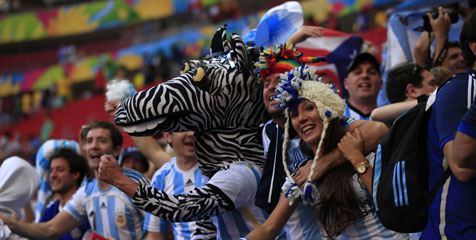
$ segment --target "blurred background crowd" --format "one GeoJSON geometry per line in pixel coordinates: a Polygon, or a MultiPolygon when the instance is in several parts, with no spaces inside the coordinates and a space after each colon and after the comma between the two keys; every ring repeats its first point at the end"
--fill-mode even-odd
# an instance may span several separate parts
{"type": "MultiPolygon", "coordinates": [[[[206,56],[211,35],[218,26],[227,23],[229,31],[246,35],[257,26],[265,11],[286,1],[214,0],[117,0],[99,1],[77,0],[0,0],[0,156],[4,158],[11,155],[16,155],[32,160],[40,144],[49,138],[62,139],[77,134],[81,126],[92,121],[109,119],[103,109],[104,95],[107,83],[112,79],[129,79],[137,90],[141,90],[167,80],[177,75],[184,59],[196,59],[206,56]]],[[[458,1],[446,0],[427,1],[365,0],[302,0],[304,24],[324,27],[337,36],[354,37],[360,40],[356,51],[370,50],[382,64],[382,68],[393,66],[400,60],[395,60],[396,54],[388,54],[395,49],[385,50],[394,40],[400,43],[407,61],[411,60],[401,38],[391,40],[392,16],[399,19],[399,24],[406,23],[407,42],[413,42],[420,33],[410,27],[422,24],[421,14],[438,6],[444,6],[464,15],[474,6],[475,1],[462,0],[458,1]]],[[[343,78],[339,73],[339,66],[322,69],[337,81],[343,78]]],[[[333,50],[311,49],[323,56],[333,50]]],[[[134,143],[125,135],[125,147],[134,143]]],[[[456,28],[462,21],[451,26],[456,28]]],[[[379,106],[386,102],[379,100],[379,106]]]]}
{"type": "MultiPolygon", "coordinates": [[[[291,3],[280,0],[0,0],[0,165],[12,156],[18,156],[37,168],[42,182],[37,198],[40,204],[50,201],[41,194],[61,171],[37,160],[46,159],[45,148],[57,148],[61,143],[81,153],[88,145],[86,136],[111,127],[109,139],[124,138],[108,148],[88,151],[88,160],[95,160],[98,166],[89,166],[98,170],[100,157],[105,154],[116,154],[122,167],[136,169],[150,179],[159,165],[152,158],[164,158],[162,149],[169,148],[165,155],[168,161],[174,150],[178,160],[186,159],[186,155],[194,160],[191,165],[198,167],[193,150],[193,133],[165,133],[141,140],[122,132],[113,137],[112,116],[119,103],[106,96],[112,82],[129,81],[138,92],[177,77],[185,60],[206,58],[210,56],[210,41],[216,29],[226,24],[228,33],[238,32],[249,46],[269,47],[284,42],[295,43],[304,56],[325,56],[328,62],[311,63],[323,82],[335,84],[340,96],[346,100],[345,115],[355,119],[380,121],[390,126],[396,117],[417,104],[416,98],[421,95],[428,95],[445,80],[468,69],[476,69],[476,65],[465,64],[461,47],[458,43],[464,19],[476,6],[476,0],[304,0],[291,3]],[[318,35],[306,33],[306,29],[318,29],[318,35]],[[160,156],[150,157],[154,149],[160,149],[160,156]],[[293,4],[299,6],[299,11],[285,7],[293,4]],[[366,83],[359,82],[359,78],[366,78],[366,83]],[[41,172],[49,178],[42,179],[41,172]],[[364,97],[361,92],[370,92],[364,97]]],[[[31,209],[23,209],[23,221],[33,221],[34,216],[27,216],[31,209]]],[[[74,154],[66,152],[52,158],[75,158],[74,154]]],[[[116,225],[123,223],[122,218],[114,218],[116,225]]],[[[98,147],[105,137],[99,136],[98,147]]],[[[79,180],[73,192],[82,184],[79,180]]],[[[272,101],[265,93],[264,100],[272,101]]]]}

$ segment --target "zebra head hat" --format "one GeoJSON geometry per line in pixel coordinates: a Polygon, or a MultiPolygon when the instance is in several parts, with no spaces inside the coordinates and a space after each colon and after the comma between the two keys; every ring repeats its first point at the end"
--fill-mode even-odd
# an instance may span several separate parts
{"type": "Polygon", "coordinates": [[[289,199],[291,206],[295,199],[302,197],[304,203],[313,204],[317,196],[318,192],[314,184],[311,183],[315,165],[319,157],[319,153],[322,147],[323,141],[330,121],[336,118],[342,119],[345,109],[345,102],[337,93],[336,86],[331,84],[322,83],[319,77],[316,73],[316,69],[303,65],[279,76],[281,77],[280,83],[276,89],[279,94],[276,96],[276,100],[285,112],[285,115],[287,119],[285,127],[285,138],[283,144],[283,164],[288,180],[283,188],[284,196],[289,199]],[[307,181],[304,186],[304,192],[302,192],[294,182],[286,166],[286,156],[287,142],[289,138],[289,122],[290,115],[304,99],[311,101],[316,104],[318,113],[323,122],[323,128],[318,146],[307,181]]]}
{"type": "Polygon", "coordinates": [[[259,81],[263,82],[268,75],[275,73],[284,73],[289,71],[305,63],[314,63],[326,61],[326,58],[322,57],[303,57],[303,53],[294,48],[292,44],[287,43],[283,44],[279,44],[274,47],[270,47],[262,51],[260,55],[259,60],[255,65],[256,68],[254,72],[258,74],[259,81]]]}

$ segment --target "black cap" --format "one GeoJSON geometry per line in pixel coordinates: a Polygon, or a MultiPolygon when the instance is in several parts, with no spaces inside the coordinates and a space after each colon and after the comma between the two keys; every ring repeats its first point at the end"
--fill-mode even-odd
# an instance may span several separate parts
{"type": "Polygon", "coordinates": [[[378,62],[374,55],[373,55],[369,53],[365,52],[356,56],[355,58],[348,69],[348,74],[358,67],[362,62],[368,62],[374,66],[380,74],[380,67],[378,62]]]}
{"type": "Polygon", "coordinates": [[[137,147],[133,146],[129,146],[122,150],[119,157],[118,162],[118,163],[121,167],[124,159],[124,158],[128,157],[132,157],[140,160],[144,163],[145,169],[148,169],[149,168],[149,164],[147,159],[137,147]]]}

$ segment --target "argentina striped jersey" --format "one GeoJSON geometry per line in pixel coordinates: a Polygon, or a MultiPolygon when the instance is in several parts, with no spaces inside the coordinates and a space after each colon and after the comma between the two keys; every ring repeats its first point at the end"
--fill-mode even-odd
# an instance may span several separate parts
{"type": "MultiPolygon", "coordinates": [[[[199,164],[198,163],[192,168],[185,171],[179,168],[176,162],[176,158],[172,158],[169,162],[165,163],[160,169],[156,171],[152,179],[152,186],[162,191],[176,195],[192,190],[196,187],[202,187],[202,175],[199,169],[199,164]]],[[[172,225],[175,240],[176,239],[192,239],[192,236],[196,228],[196,222],[169,222],[162,218],[157,217],[149,213],[146,213],[143,230],[151,232],[167,232],[170,224],[172,225]]]]}
{"type": "Polygon", "coordinates": [[[346,108],[344,114],[344,116],[350,117],[356,120],[370,120],[370,113],[368,114],[364,114],[357,109],[351,105],[346,101],[346,108]]]}
{"type": "Polygon", "coordinates": [[[213,176],[208,183],[220,188],[233,202],[235,206],[234,209],[212,218],[212,219],[217,227],[217,239],[230,240],[246,236],[250,231],[264,223],[264,222],[267,217],[265,211],[255,205],[255,194],[261,175],[261,170],[252,164],[248,163],[239,163],[230,165],[229,169],[220,171],[213,176]]]}
{"type": "MultiPolygon", "coordinates": [[[[65,210],[77,220],[81,222],[85,221],[89,221],[92,229],[104,237],[123,240],[130,239],[140,239],[144,236],[142,229],[144,217],[144,213],[135,207],[132,200],[124,193],[112,185],[105,190],[99,190],[97,179],[90,179],[86,184],[82,185],[72,197],[65,207],[65,210]]],[[[123,172],[130,178],[139,183],[148,181],[143,175],[138,172],[131,169],[123,169],[123,172]]]]}

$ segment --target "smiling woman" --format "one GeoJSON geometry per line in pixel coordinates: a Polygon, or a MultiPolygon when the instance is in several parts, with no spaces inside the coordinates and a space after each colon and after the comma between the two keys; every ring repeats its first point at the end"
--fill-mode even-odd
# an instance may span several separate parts
{"type": "MultiPolygon", "coordinates": [[[[321,136],[323,126],[323,122],[318,113],[316,104],[306,99],[302,103],[298,105],[296,111],[290,113],[292,121],[292,125],[296,132],[302,139],[305,143],[312,143],[312,146],[317,146],[321,136]]],[[[313,149],[314,153],[317,149],[313,149]]]]}
{"type": "MultiPolygon", "coordinates": [[[[361,132],[357,129],[352,133],[347,132],[341,121],[345,110],[345,103],[335,91],[335,86],[322,83],[314,70],[304,65],[280,76],[282,80],[276,89],[278,93],[276,100],[284,111],[287,119],[285,127],[285,137],[282,150],[286,152],[288,140],[294,137],[300,138],[300,150],[305,154],[313,157],[313,166],[303,189],[296,185],[287,168],[284,168],[288,176],[279,203],[265,223],[246,236],[250,239],[274,239],[287,221],[290,228],[298,227],[303,228],[303,232],[312,234],[303,234],[302,239],[321,239],[341,237],[347,239],[388,239],[401,238],[401,234],[385,229],[378,220],[370,200],[372,171],[370,164],[363,154],[363,142],[361,132]],[[312,182],[313,171],[316,163],[324,155],[337,146],[341,150],[347,162],[331,170],[319,182],[312,182]],[[309,224],[297,226],[299,222],[292,220],[288,220],[296,208],[300,218],[305,217],[309,224]],[[301,199],[306,206],[298,206],[301,199]],[[316,231],[321,236],[316,236],[316,231]]],[[[283,154],[284,167],[287,155],[283,154]]]]}

